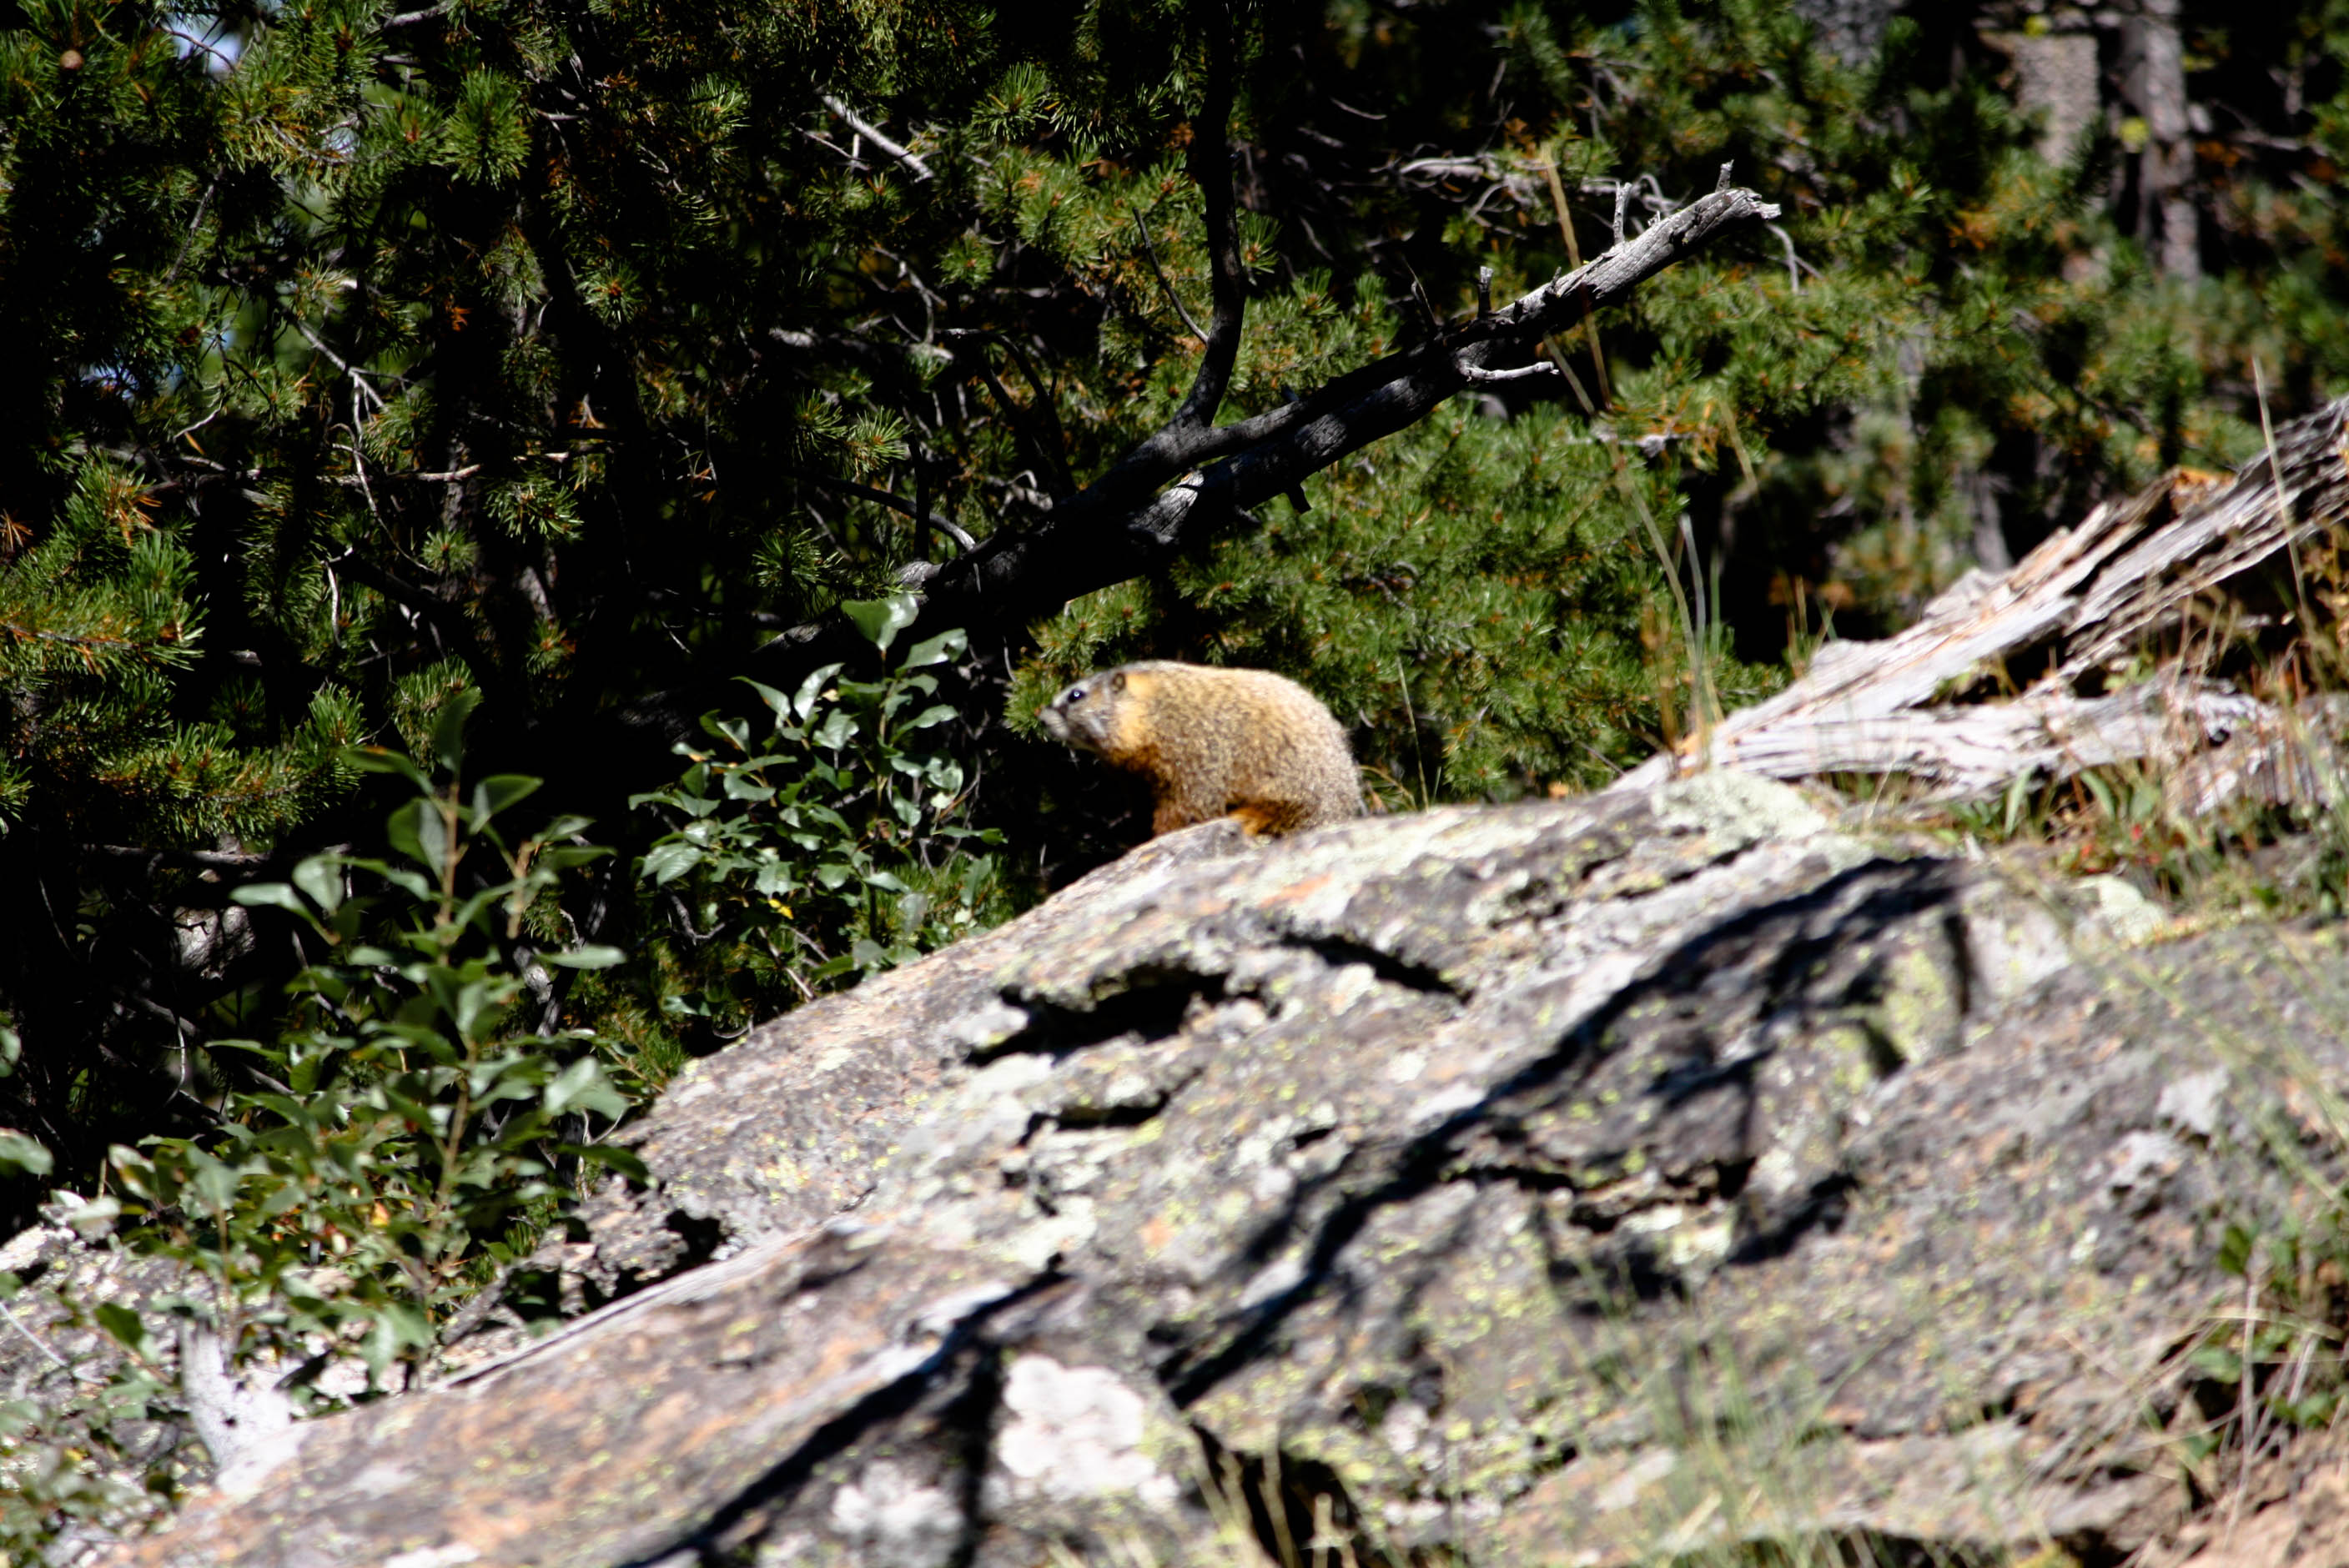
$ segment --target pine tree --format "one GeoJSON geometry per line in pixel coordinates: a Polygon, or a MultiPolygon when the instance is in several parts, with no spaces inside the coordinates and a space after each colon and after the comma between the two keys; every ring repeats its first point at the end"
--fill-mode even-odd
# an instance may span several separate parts
{"type": "MultiPolygon", "coordinates": [[[[26,1043],[4,1109],[87,1173],[105,1144],[218,1103],[206,1039],[254,1032],[295,959],[285,931],[245,923],[226,892],[381,820],[338,760],[349,740],[419,742],[452,696],[476,694],[487,765],[531,772],[625,839],[626,792],[675,776],[667,747],[749,674],[788,690],[823,653],[841,601],[949,583],[977,554],[1050,533],[1089,487],[1183,407],[1225,308],[1245,311],[1217,418],[1262,416],[1473,315],[1480,267],[1503,300],[1612,243],[1713,187],[1722,163],[1785,211],[1778,228],[1706,251],[1547,346],[1558,371],[1479,388],[1072,603],[939,593],[972,634],[960,696],[982,817],[1058,874],[1117,847],[1098,772],[1020,731],[1041,694],[1085,665],[1146,654],[1279,667],[1330,698],[1392,803],[1585,787],[1776,680],[1821,634],[1887,629],[1971,564],[2010,553],[2173,461],[2220,468],[2252,448],[2261,386],[2288,412],[2339,388],[2349,346],[2340,271],[2344,23],[2323,5],[2183,12],[2181,79],[2156,92],[2140,67],[2153,8],[2076,17],[2023,0],[1916,12],[1863,36],[1765,3],[1262,6],[1079,0],[1051,12],[936,5],[744,8],[699,0],[443,0],[410,10],[339,0],[195,10],[19,0],[0,25],[0,681],[11,700],[0,770],[0,883],[31,934],[0,953],[0,1009],[26,1043]],[[2086,39],[2103,86],[2056,146],[2019,39],[2086,39]],[[1230,265],[1209,242],[1226,194],[1234,203],[1230,265]],[[2210,129],[2177,133],[2178,95],[2210,129]]],[[[577,894],[573,918],[622,939],[628,899],[577,894]]],[[[1051,546],[1097,564],[1113,540],[1051,546]]]]}

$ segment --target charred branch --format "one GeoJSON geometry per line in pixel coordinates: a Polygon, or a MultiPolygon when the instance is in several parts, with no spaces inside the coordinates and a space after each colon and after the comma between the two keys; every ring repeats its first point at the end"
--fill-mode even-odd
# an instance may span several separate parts
{"type": "Polygon", "coordinates": [[[1213,310],[1203,358],[1192,387],[1170,423],[1170,431],[1209,426],[1223,400],[1237,360],[1245,312],[1244,276],[1236,221],[1237,203],[1229,161],[1228,131],[1237,67],[1234,18],[1227,13],[1216,18],[1207,38],[1208,58],[1205,101],[1186,154],[1187,172],[1202,193],[1213,310]]]}
{"type": "Polygon", "coordinates": [[[929,605],[940,623],[1011,624],[1053,611],[1068,600],[1138,574],[1241,511],[1294,489],[1302,480],[1387,435],[1410,427],[1468,386],[1526,373],[1490,366],[1527,360],[1546,335],[1568,330],[1593,312],[1623,303],[1643,282],[1726,232],[1775,217],[1777,209],[1749,190],[1729,189],[1706,195],[1573,272],[1421,344],[1345,375],[1289,403],[1227,425],[1186,424],[1181,416],[1140,445],[1089,487],[1056,503],[1050,517],[1034,529],[999,533],[931,581],[929,605]]]}

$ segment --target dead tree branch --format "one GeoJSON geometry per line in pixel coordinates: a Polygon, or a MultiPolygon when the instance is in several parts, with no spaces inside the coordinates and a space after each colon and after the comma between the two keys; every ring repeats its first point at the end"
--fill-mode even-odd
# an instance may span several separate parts
{"type": "Polygon", "coordinates": [[[839,98],[826,93],[821,99],[838,118],[914,175],[916,184],[933,179],[933,172],[920,157],[886,135],[872,123],[855,113],[839,98]]]}
{"type": "MultiPolygon", "coordinates": [[[[929,582],[926,620],[941,624],[1013,624],[1054,611],[1071,599],[1139,574],[1240,511],[1278,495],[1358,449],[1415,423],[1464,388],[1488,379],[1513,378],[1504,367],[1530,358],[1543,336],[1565,331],[1592,313],[1621,303],[1648,279],[1731,231],[1775,218],[1778,210],[1748,189],[1710,192],[1582,266],[1489,313],[1332,380],[1303,397],[1232,424],[1215,426],[1177,417],[1082,490],[1056,502],[1050,516],[1034,529],[1000,531],[929,582]]],[[[1226,306],[1219,296],[1213,335],[1223,332],[1226,306]]],[[[1239,304],[1231,305],[1235,338],[1239,304]]]]}
{"type": "Polygon", "coordinates": [[[1237,68],[1234,19],[1226,14],[1210,27],[1205,101],[1186,153],[1187,172],[1202,193],[1211,286],[1212,317],[1206,338],[1206,351],[1189,393],[1170,423],[1169,430],[1202,428],[1211,423],[1226,392],[1237,356],[1245,313],[1244,273],[1237,231],[1237,203],[1229,164],[1228,130],[1237,68]]]}
{"type": "MultiPolygon", "coordinates": [[[[1835,773],[1908,774],[1949,797],[1981,794],[2020,776],[2058,777],[2126,759],[2186,765],[2238,729],[2271,735],[2291,729],[2289,715],[2210,681],[2179,652],[2197,603],[2215,595],[2272,604],[2273,615],[2299,620],[2293,595],[2259,587],[2258,576],[2349,522],[2349,398],[2277,430],[2274,443],[2226,482],[2175,474],[2131,498],[2102,505],[1999,576],[1972,572],[1931,603],[1916,626],[1877,643],[1831,645],[1806,678],[1619,779],[1612,789],[1642,789],[1705,761],[1785,779],[1835,773]],[[2044,671],[2019,696],[1984,700],[1985,675],[2020,665],[2044,671]],[[2133,666],[2149,652],[2164,655],[2151,678],[2135,679],[2133,666]]],[[[2191,808],[2208,810],[2227,793],[2216,784],[2194,789],[2191,808]]]]}

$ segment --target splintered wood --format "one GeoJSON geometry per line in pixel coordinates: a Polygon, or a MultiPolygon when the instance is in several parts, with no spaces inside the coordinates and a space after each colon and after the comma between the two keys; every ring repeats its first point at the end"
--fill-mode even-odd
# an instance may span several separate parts
{"type": "Polygon", "coordinates": [[[2338,724],[2331,707],[2284,711],[2204,676],[2190,658],[2195,626],[2221,601],[2243,614],[2292,622],[2327,614],[2300,589],[2301,553],[2333,551],[2349,507],[2349,398],[2276,430],[2274,443],[2230,480],[2179,471],[2128,500],[2103,504],[2001,575],[1971,572],[1930,603],[1917,624],[1882,642],[1828,644],[1803,679],[1625,776],[1613,788],[1644,788],[1709,763],[1785,779],[1824,774],[1905,774],[1941,799],[1985,794],[2025,775],[2058,779],[2085,769],[2134,760],[2171,770],[2172,806],[2204,812],[2246,792],[2263,799],[2326,799],[2338,724]],[[2020,669],[2041,671],[2019,695],[1997,696],[2001,676],[2020,669]]]}

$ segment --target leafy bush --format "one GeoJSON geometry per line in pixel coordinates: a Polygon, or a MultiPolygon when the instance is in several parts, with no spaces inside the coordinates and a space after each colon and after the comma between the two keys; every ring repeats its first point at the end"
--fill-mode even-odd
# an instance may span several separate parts
{"type": "MultiPolygon", "coordinates": [[[[1000,917],[1004,903],[996,858],[975,851],[1000,842],[1000,833],[961,826],[968,779],[942,739],[957,710],[937,699],[936,675],[966,650],[965,634],[954,629],[915,645],[884,679],[861,682],[830,664],[812,672],[792,695],[750,681],[773,717],[768,734],[755,738],[749,721],[706,716],[701,724],[714,746],[678,745],[689,765],[673,786],[631,798],[675,825],[640,860],[640,875],[667,903],[678,942],[666,948],[676,982],[664,989],[663,1007],[725,1032],[741,1029],[764,1013],[942,946],[1000,917]]],[[[910,594],[843,606],[883,655],[916,611],[910,594]]]]}
{"type": "MultiPolygon", "coordinates": [[[[250,1065],[205,1134],[150,1138],[111,1157],[130,1247],[185,1265],[185,1288],[90,1302],[60,1284],[52,1327],[119,1353],[52,1352],[37,1398],[0,1401],[0,1553],[17,1561],[78,1532],[118,1532],[171,1505],[198,1456],[169,1348],[200,1331],[254,1380],[272,1380],[314,1408],[335,1401],[315,1381],[334,1357],[357,1354],[373,1388],[421,1367],[485,1311],[571,1189],[594,1168],[641,1169],[596,1136],[652,1094],[662,1074],[590,1029],[557,1027],[565,1003],[614,1011],[672,986],[678,965],[623,965],[620,950],[555,939],[562,874],[610,851],[583,843],[585,820],[563,815],[517,833],[511,825],[538,781],[508,774],[465,781],[463,729],[477,698],[460,689],[438,707],[425,766],[388,748],[348,751],[346,763],[403,779],[410,791],[384,825],[385,857],[328,852],[300,861],[287,880],[236,889],[236,903],[291,918],[316,954],[288,988],[293,1007],[273,1038],[218,1042],[250,1065]],[[592,990],[558,997],[551,970],[601,970],[592,990]]],[[[639,863],[646,882],[698,913],[680,1014],[725,1020],[876,971],[953,940],[998,913],[993,834],[960,826],[966,771],[947,749],[936,670],[964,651],[958,631],[916,644],[883,680],[857,681],[823,668],[791,696],[760,686],[775,723],[757,743],[742,720],[705,720],[717,748],[695,752],[676,786],[638,799],[678,823],[639,863]]],[[[912,617],[903,597],[851,607],[883,653],[912,617]]],[[[38,1141],[0,1128],[0,1166],[38,1177],[52,1165],[38,1141]]],[[[66,1214],[102,1233],[117,1208],[104,1198],[66,1214]]],[[[17,1037],[0,1026],[0,1075],[13,1064],[17,1037]]],[[[23,1286],[0,1274],[0,1304],[23,1286]]]]}
{"type": "Polygon", "coordinates": [[[556,1028],[550,967],[595,968],[618,962],[617,949],[550,943],[531,923],[565,870],[609,851],[578,843],[585,820],[562,816],[516,838],[501,823],[538,781],[507,774],[462,784],[462,727],[474,704],[468,694],[445,705],[434,738],[440,778],[393,750],[354,751],[359,766],[404,776],[415,791],[388,820],[393,860],[323,853],[299,862],[288,882],[237,889],[237,903],[284,911],[324,950],[294,981],[295,1015],[275,1039],[222,1042],[251,1057],[254,1089],[228,1093],[218,1128],[201,1136],[152,1138],[112,1156],[139,1246],[179,1259],[211,1283],[211,1301],[186,1303],[237,1358],[303,1357],[355,1345],[378,1381],[393,1364],[428,1361],[455,1306],[531,1242],[534,1227],[515,1222],[543,1212],[585,1166],[635,1164],[592,1136],[629,1109],[600,1063],[591,1031],[556,1028]]]}
{"type": "MultiPolygon", "coordinates": [[[[0,1398],[0,1562],[44,1562],[43,1550],[67,1530],[118,1536],[175,1501],[181,1478],[198,1459],[190,1433],[168,1418],[178,1414],[174,1391],[152,1361],[138,1357],[62,1356],[43,1344],[56,1362],[42,1374],[36,1398],[0,1398]]],[[[67,1323],[78,1330],[96,1327],[96,1319],[78,1302],[68,1299],[67,1323]]],[[[21,1284],[14,1274],[0,1273],[0,1298],[15,1295],[21,1284]]]]}

